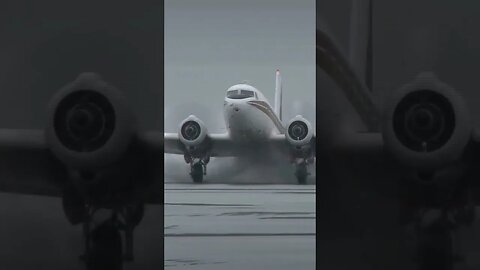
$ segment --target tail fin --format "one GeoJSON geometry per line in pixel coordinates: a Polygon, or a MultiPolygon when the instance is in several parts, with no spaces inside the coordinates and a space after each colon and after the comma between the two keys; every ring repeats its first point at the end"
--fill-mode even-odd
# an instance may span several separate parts
{"type": "Polygon", "coordinates": [[[280,72],[277,68],[276,72],[276,76],[275,93],[275,112],[281,122],[282,120],[282,89],[280,72]]]}
{"type": "Polygon", "coordinates": [[[351,64],[355,71],[362,80],[364,80],[365,85],[372,91],[373,89],[373,65],[372,44],[373,38],[372,34],[373,12],[373,0],[351,0],[351,7],[350,30],[350,40],[349,55],[351,64]]]}

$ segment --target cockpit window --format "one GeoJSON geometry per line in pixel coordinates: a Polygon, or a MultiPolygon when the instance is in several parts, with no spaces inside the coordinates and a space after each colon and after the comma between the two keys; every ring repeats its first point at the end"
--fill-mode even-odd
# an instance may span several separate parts
{"type": "Polygon", "coordinates": [[[241,90],[241,95],[243,95],[247,97],[254,97],[254,93],[253,91],[245,90],[241,90]]]}
{"type": "Polygon", "coordinates": [[[239,90],[241,91],[236,90],[232,90],[227,92],[227,98],[234,99],[241,99],[250,98],[255,96],[254,92],[249,90],[239,90]]]}

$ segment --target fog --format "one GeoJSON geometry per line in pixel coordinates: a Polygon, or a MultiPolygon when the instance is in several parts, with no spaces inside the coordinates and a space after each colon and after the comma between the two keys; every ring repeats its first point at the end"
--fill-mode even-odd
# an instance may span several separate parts
{"type": "MultiPolygon", "coordinates": [[[[295,2],[266,0],[256,1],[219,1],[211,0],[199,2],[194,0],[180,1],[166,0],[165,5],[165,107],[164,122],[165,132],[177,132],[180,122],[192,113],[202,120],[210,133],[222,133],[226,131],[223,115],[223,100],[227,88],[237,83],[246,82],[260,90],[273,105],[275,78],[275,69],[280,69],[282,75],[283,93],[283,123],[301,113],[315,128],[315,59],[314,55],[315,5],[314,0],[304,0],[295,2]]],[[[297,183],[293,174],[294,169],[288,162],[287,157],[279,155],[268,164],[255,162],[256,165],[246,159],[232,158],[212,158],[208,166],[206,182],[218,182],[249,183],[253,182],[270,183],[297,183]]],[[[189,165],[184,162],[183,156],[165,155],[165,172],[166,180],[172,180],[190,182],[189,165]]]]}

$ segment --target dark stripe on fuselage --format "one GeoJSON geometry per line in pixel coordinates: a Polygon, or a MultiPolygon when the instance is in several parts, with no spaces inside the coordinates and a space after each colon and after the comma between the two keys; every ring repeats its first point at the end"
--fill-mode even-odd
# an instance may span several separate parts
{"type": "Polygon", "coordinates": [[[281,134],[284,134],[285,130],[284,126],[283,125],[277,116],[273,111],[269,105],[269,104],[263,101],[248,101],[248,104],[252,105],[267,115],[272,121],[275,125],[278,130],[281,134]]]}

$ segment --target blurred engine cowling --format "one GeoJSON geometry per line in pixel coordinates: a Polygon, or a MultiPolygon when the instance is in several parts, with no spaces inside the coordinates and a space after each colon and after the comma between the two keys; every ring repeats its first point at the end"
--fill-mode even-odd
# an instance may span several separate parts
{"type": "Polygon", "coordinates": [[[310,143],[312,139],[313,135],[313,130],[311,125],[309,121],[308,121],[300,115],[297,116],[290,120],[287,125],[287,131],[285,135],[289,143],[294,146],[299,147],[304,146],[310,143]]]}
{"type": "Polygon", "coordinates": [[[204,123],[197,116],[191,115],[182,121],[179,127],[179,131],[178,132],[180,141],[190,150],[194,150],[201,147],[207,139],[208,131],[204,123]]]}
{"type": "Polygon", "coordinates": [[[463,98],[451,87],[437,79],[433,73],[421,73],[413,82],[406,84],[393,94],[390,100],[386,103],[382,129],[385,145],[392,155],[404,164],[420,171],[433,171],[460,159],[468,142],[471,138],[472,127],[470,121],[470,117],[463,98]]]}
{"type": "Polygon", "coordinates": [[[82,73],[76,79],[59,90],[52,98],[48,108],[48,122],[45,134],[50,149],[59,160],[72,168],[86,170],[93,170],[112,164],[123,156],[131,142],[136,130],[134,117],[127,105],[126,100],[116,88],[105,82],[97,73],[82,73]]]}

